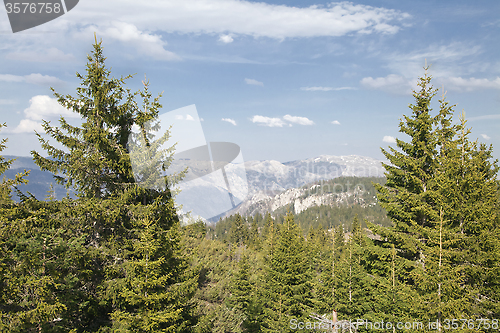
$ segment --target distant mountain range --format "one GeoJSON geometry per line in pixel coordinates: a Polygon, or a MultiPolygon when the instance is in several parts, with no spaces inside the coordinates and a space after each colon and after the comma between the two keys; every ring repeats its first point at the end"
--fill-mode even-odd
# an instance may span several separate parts
{"type": "MultiPolygon", "coordinates": [[[[17,189],[21,190],[24,194],[30,193],[34,195],[37,199],[42,200],[47,196],[52,183],[54,192],[57,198],[61,199],[66,196],[67,190],[63,186],[56,184],[52,173],[45,171],[41,171],[39,167],[33,161],[32,157],[4,155],[3,157],[8,160],[15,159],[15,161],[11,164],[10,169],[6,171],[4,175],[6,178],[13,179],[17,173],[21,173],[25,170],[31,171],[28,177],[29,183],[25,185],[19,185],[17,189]]],[[[13,196],[14,200],[19,200],[14,191],[13,196]]]]}
{"type": "Polygon", "coordinates": [[[273,192],[300,187],[306,184],[321,180],[327,180],[342,177],[383,177],[385,169],[382,166],[381,161],[368,157],[354,155],[342,156],[321,155],[319,157],[282,163],[274,160],[254,161],[249,161],[245,163],[247,178],[249,185],[249,195],[251,196],[257,192],[262,191],[269,191],[273,192]]]}
{"type": "MultiPolygon", "coordinates": [[[[248,200],[255,200],[255,196],[266,196],[276,194],[288,189],[296,188],[320,180],[328,180],[340,177],[383,177],[384,171],[381,162],[372,158],[352,155],[348,156],[335,156],[323,155],[319,157],[282,163],[274,160],[254,161],[248,161],[244,163],[244,172],[240,172],[241,165],[229,163],[225,168],[229,187],[235,203],[238,207],[247,205],[248,200]]],[[[218,181],[216,172],[204,177],[199,178],[194,181],[182,185],[182,191],[178,196],[178,202],[183,203],[184,211],[191,211],[194,218],[201,217],[210,221],[216,221],[229,212],[235,212],[234,208],[228,200],[228,189],[222,178],[218,181]]],[[[190,165],[190,169],[193,174],[204,174],[202,166],[195,163],[190,165]]],[[[182,169],[178,166],[173,166],[177,171],[182,169]]]]}
{"type": "MultiPolygon", "coordinates": [[[[254,161],[245,162],[246,175],[236,173],[232,175],[231,184],[241,184],[242,189],[246,181],[248,185],[248,192],[246,196],[238,192],[238,188],[233,188],[233,195],[240,198],[237,202],[241,202],[237,209],[241,210],[245,207],[250,207],[260,200],[269,201],[268,199],[288,189],[296,189],[302,186],[322,180],[328,180],[340,177],[383,177],[385,170],[382,166],[380,161],[372,158],[354,155],[344,156],[337,156],[323,155],[318,157],[302,160],[298,160],[282,163],[274,160],[254,161]]],[[[56,185],[51,173],[46,171],[41,171],[34,163],[31,157],[3,156],[8,159],[17,158],[5,174],[6,178],[13,178],[15,174],[21,172],[25,169],[30,171],[29,184],[19,186],[19,189],[25,193],[29,191],[38,199],[44,199],[52,183],[56,196],[59,200],[66,195],[67,191],[63,186],[56,185]]],[[[183,200],[187,200],[191,197],[199,197],[199,193],[207,193],[207,200],[216,200],[217,194],[224,194],[225,189],[219,188],[210,188],[201,181],[197,186],[188,188],[182,194],[183,200]]],[[[282,195],[280,201],[286,201],[295,200],[302,195],[297,190],[282,195]]],[[[219,215],[213,219],[218,219],[219,215]]]]}

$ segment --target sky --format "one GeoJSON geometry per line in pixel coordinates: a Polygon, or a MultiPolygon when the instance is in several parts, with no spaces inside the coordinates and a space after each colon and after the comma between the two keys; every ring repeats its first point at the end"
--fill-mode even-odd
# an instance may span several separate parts
{"type": "Polygon", "coordinates": [[[151,0],[147,1],[117,0],[81,0],[75,8],[55,20],[18,33],[12,33],[5,7],[0,7],[0,122],[7,123],[0,136],[9,139],[4,155],[29,156],[31,150],[42,151],[34,131],[42,133],[41,120],[49,120],[55,125],[60,114],[72,121],[78,121],[73,113],[59,106],[49,87],[62,94],[74,95],[80,82],[75,73],[85,73],[86,56],[91,52],[95,34],[102,40],[106,62],[114,77],[136,74],[126,84],[132,90],[140,90],[145,74],[154,94],[162,93],[163,113],[195,104],[207,142],[223,141],[239,144],[244,160],[277,160],[283,162],[326,155],[359,155],[384,160],[380,147],[395,146],[395,138],[406,140],[407,136],[398,132],[400,118],[411,113],[408,105],[413,102],[412,92],[427,62],[434,87],[441,89],[433,102],[434,113],[439,108],[438,99],[444,91],[450,104],[455,104],[455,119],[463,109],[471,129],[471,139],[493,145],[495,159],[500,157],[500,1],[431,1],[371,0],[351,2],[306,1],[182,0],[151,0]]]}

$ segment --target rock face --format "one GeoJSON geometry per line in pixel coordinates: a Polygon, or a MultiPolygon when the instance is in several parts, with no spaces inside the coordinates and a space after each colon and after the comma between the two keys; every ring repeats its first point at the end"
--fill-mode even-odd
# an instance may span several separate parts
{"type": "Polygon", "coordinates": [[[282,192],[275,194],[263,191],[257,192],[245,201],[235,209],[226,213],[226,216],[238,213],[242,215],[254,215],[258,213],[263,214],[267,212],[272,213],[291,206],[295,214],[298,214],[313,206],[334,206],[358,204],[364,207],[376,205],[376,198],[374,193],[368,193],[364,186],[353,183],[347,186],[346,185],[320,181],[315,184],[311,184],[297,188],[288,189],[282,192]]]}
{"type": "MultiPolygon", "coordinates": [[[[339,200],[338,196],[343,194],[305,197],[304,191],[299,188],[307,184],[323,180],[328,180],[340,177],[382,177],[384,172],[381,162],[372,158],[353,155],[347,156],[335,156],[323,155],[319,157],[282,163],[274,160],[254,161],[248,161],[244,163],[244,173],[232,172],[235,167],[231,163],[226,166],[226,172],[237,207],[227,207],[215,215],[209,210],[218,206],[217,199],[227,194],[227,189],[222,186],[214,187],[212,183],[204,182],[204,178],[200,178],[189,186],[184,188],[177,198],[188,206],[204,208],[202,216],[213,216],[210,221],[215,222],[221,217],[236,212],[247,214],[254,212],[272,212],[293,202],[297,213],[312,205],[331,204],[339,200]]],[[[201,171],[192,166],[194,174],[201,171]]]]}
{"type": "Polygon", "coordinates": [[[245,215],[252,215],[256,213],[273,212],[292,203],[296,214],[315,205],[333,205],[355,200],[359,195],[355,190],[351,191],[337,188],[324,190],[323,186],[317,185],[310,188],[300,188],[305,185],[324,180],[328,180],[340,177],[383,177],[385,170],[382,166],[381,161],[368,157],[354,155],[342,156],[321,155],[319,157],[282,163],[274,160],[254,161],[245,162],[246,176],[248,184],[248,194],[237,207],[211,220],[215,222],[219,217],[239,213],[245,215]]]}

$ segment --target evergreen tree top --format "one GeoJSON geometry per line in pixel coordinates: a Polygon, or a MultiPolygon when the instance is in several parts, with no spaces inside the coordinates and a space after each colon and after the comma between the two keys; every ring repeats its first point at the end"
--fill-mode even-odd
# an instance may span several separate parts
{"type": "MultiPolygon", "coordinates": [[[[57,182],[66,186],[75,188],[79,196],[101,198],[119,193],[135,182],[128,146],[132,131],[132,126],[137,125],[141,130],[143,144],[150,146],[152,138],[149,132],[158,128],[147,124],[158,116],[158,111],[161,106],[159,102],[160,95],[153,99],[148,89],[149,84],[147,80],[143,81],[144,90],[134,93],[125,87],[125,80],[131,78],[131,75],[117,79],[111,76],[110,70],[106,67],[103,52],[102,41],[98,42],[96,36],[92,52],[88,55],[85,74],[75,74],[82,82],[76,90],[76,97],[69,95],[62,95],[52,90],[62,106],[78,114],[82,120],[82,126],[72,126],[61,116],[58,127],[51,126],[50,122],[44,121],[42,126],[47,134],[65,148],[57,148],[37,133],[38,138],[49,157],[42,157],[37,151],[32,151],[35,162],[43,170],[48,170],[54,174],[57,182]],[[135,99],[139,95],[143,100],[140,108],[135,99]]],[[[168,138],[168,130],[160,139],[160,143],[165,142],[168,138]]],[[[164,158],[167,165],[172,160],[167,157],[164,158]]],[[[169,156],[173,154],[173,149],[167,151],[169,156]]],[[[156,166],[164,170],[166,165],[156,166]]],[[[158,144],[153,147],[158,148],[158,144]]]]}

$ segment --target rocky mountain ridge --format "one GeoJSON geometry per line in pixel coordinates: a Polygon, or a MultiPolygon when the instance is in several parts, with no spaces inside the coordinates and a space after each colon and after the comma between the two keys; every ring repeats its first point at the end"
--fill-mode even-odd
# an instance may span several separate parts
{"type": "MultiPolygon", "coordinates": [[[[282,163],[274,160],[248,161],[244,163],[245,172],[241,173],[236,172],[230,173],[233,166],[229,164],[226,171],[230,182],[233,186],[232,195],[239,198],[237,207],[216,216],[210,211],[205,214],[215,217],[209,220],[217,220],[228,213],[236,212],[252,214],[253,211],[275,211],[292,203],[296,213],[314,205],[330,205],[336,202],[349,200],[350,197],[356,198],[356,193],[348,191],[341,191],[337,193],[326,193],[306,196],[305,192],[312,192],[314,188],[300,188],[307,184],[343,177],[383,177],[384,171],[381,162],[373,158],[354,155],[344,156],[322,155],[318,157],[282,163]]],[[[8,159],[17,158],[10,168],[6,173],[7,178],[13,178],[15,174],[24,170],[30,170],[29,183],[18,188],[25,193],[30,192],[37,198],[43,200],[52,182],[56,196],[59,200],[66,195],[67,191],[61,185],[56,185],[50,173],[39,169],[30,157],[4,156],[8,159]]],[[[227,189],[222,187],[214,187],[212,183],[203,182],[202,180],[181,194],[181,198],[195,207],[200,197],[207,201],[205,207],[215,206],[209,203],[224,195],[228,195],[227,189]]]]}
{"type": "Polygon", "coordinates": [[[376,205],[377,201],[375,194],[375,190],[371,184],[371,181],[380,182],[384,178],[372,177],[339,177],[339,178],[327,181],[323,180],[308,184],[298,188],[293,188],[275,193],[263,191],[259,191],[254,194],[242,202],[237,208],[226,213],[225,217],[234,214],[247,215],[264,214],[268,212],[274,215],[275,212],[283,213],[284,210],[290,210],[295,214],[299,214],[311,207],[316,206],[322,206],[338,207],[342,205],[347,206],[357,204],[364,208],[376,205]]]}

